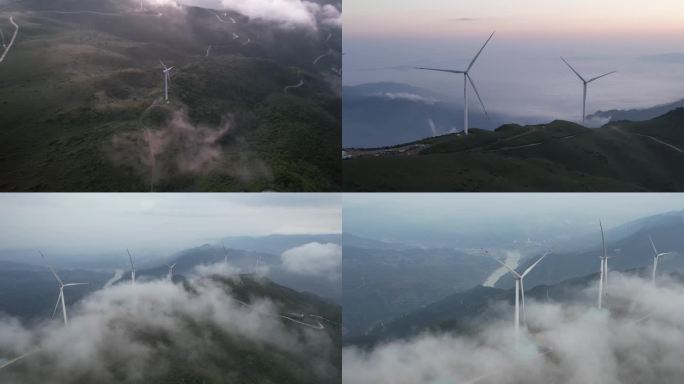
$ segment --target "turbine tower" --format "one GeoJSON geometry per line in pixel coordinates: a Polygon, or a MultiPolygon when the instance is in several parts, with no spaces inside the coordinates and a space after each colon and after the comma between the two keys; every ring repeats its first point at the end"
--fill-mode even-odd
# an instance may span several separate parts
{"type": "Polygon", "coordinates": [[[175,67],[167,67],[160,59],[160,62],[163,68],[164,82],[164,99],[167,103],[169,102],[168,95],[168,88],[170,76],[170,71],[175,67]]]}
{"type": "Polygon", "coordinates": [[[650,234],[649,235],[649,239],[653,249],[654,253],[654,257],[652,273],[652,280],[653,284],[655,284],[656,278],[656,274],[658,263],[660,257],[672,254],[674,254],[674,252],[669,252],[659,253],[656,247],[650,234]]]}
{"type": "Polygon", "coordinates": [[[606,290],[607,290],[608,264],[608,260],[609,258],[607,254],[604,232],[601,221],[599,221],[601,232],[602,242],[602,246],[603,252],[601,257],[600,255],[600,263],[601,261],[600,271],[599,292],[598,299],[598,308],[602,310],[602,305],[606,290]]]}
{"type": "Polygon", "coordinates": [[[515,330],[516,345],[519,339],[520,316],[521,308],[522,306],[523,319],[523,323],[526,327],[526,320],[524,286],[524,277],[528,274],[548,255],[549,251],[547,251],[535,262],[530,266],[521,274],[516,271],[503,262],[497,259],[495,260],[506,268],[513,276],[515,280],[515,318],[514,322],[515,330]]]}
{"type": "Polygon", "coordinates": [[[415,69],[426,70],[444,72],[456,74],[462,74],[464,78],[464,131],[466,135],[468,135],[469,129],[469,124],[468,113],[469,109],[468,104],[468,96],[467,91],[468,87],[468,83],[470,83],[480,103],[487,118],[489,118],[487,111],[473,80],[469,74],[469,73],[479,56],[493,36],[495,32],[493,32],[469,64],[466,70],[459,70],[443,69],[419,67],[415,69]]]}
{"type": "Polygon", "coordinates": [[[258,269],[260,264],[261,258],[261,256],[259,255],[257,255],[256,261],[254,267],[254,275],[257,276],[258,274],[258,269]]]}
{"type": "Polygon", "coordinates": [[[562,56],[561,59],[579,78],[583,83],[583,97],[582,120],[582,125],[586,124],[585,123],[586,115],[586,110],[587,90],[588,84],[592,82],[601,78],[617,72],[618,71],[612,71],[596,77],[587,80],[578,73],[562,56]]]}
{"type": "Polygon", "coordinates": [[[61,302],[61,306],[63,315],[64,325],[67,326],[68,324],[68,320],[65,302],[64,291],[65,287],[85,285],[89,283],[72,283],[64,284],[63,282],[54,269],[48,264],[46,259],[44,255],[39,250],[39,253],[55,278],[59,286],[59,291],[60,291],[56,305],[53,311],[52,317],[53,319],[61,302]]]}
{"type": "Polygon", "coordinates": [[[132,256],[129,250],[127,248],[127,252],[128,254],[131,267],[131,284],[133,285],[135,284],[136,270],[134,265],[132,256]]]}
{"type": "Polygon", "coordinates": [[[168,277],[169,280],[172,280],[173,274],[174,268],[175,270],[176,263],[172,264],[167,264],[168,270],[169,270],[168,277]]]}
{"type": "Polygon", "coordinates": [[[223,241],[222,240],[222,245],[224,252],[224,263],[227,268],[228,265],[228,252],[223,241]]]}

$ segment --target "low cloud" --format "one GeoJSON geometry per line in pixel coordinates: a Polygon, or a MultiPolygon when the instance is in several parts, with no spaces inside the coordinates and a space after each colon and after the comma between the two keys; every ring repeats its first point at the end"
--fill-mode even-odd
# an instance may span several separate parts
{"type": "Polygon", "coordinates": [[[408,340],[390,342],[369,351],[346,347],[343,354],[344,383],[352,384],[361,383],[433,384],[438,383],[540,383],[578,384],[583,383],[631,384],[644,383],[680,383],[684,373],[684,348],[684,305],[684,285],[670,281],[661,281],[656,288],[650,281],[614,273],[611,277],[606,301],[611,309],[600,311],[593,305],[596,299],[596,287],[582,291],[576,301],[566,303],[528,302],[528,320],[530,333],[524,331],[518,348],[514,344],[512,325],[507,315],[512,319],[512,307],[503,304],[502,318],[508,320],[481,325],[481,331],[470,335],[442,334],[424,334],[408,340]]]}
{"type": "Polygon", "coordinates": [[[115,135],[112,143],[113,151],[111,156],[116,163],[132,167],[145,177],[152,188],[160,182],[177,176],[206,174],[210,172],[219,172],[242,181],[251,181],[255,179],[270,179],[271,174],[267,164],[252,155],[241,138],[231,137],[233,142],[229,148],[224,146],[223,142],[228,139],[232,130],[229,117],[225,118],[226,122],[217,127],[191,124],[186,110],[174,111],[169,122],[158,128],[145,128],[141,130],[115,135]],[[226,162],[227,151],[232,151],[231,162],[226,162]]]}
{"type": "Polygon", "coordinates": [[[466,17],[463,17],[459,18],[453,18],[449,19],[449,21],[454,22],[471,22],[478,21],[481,19],[479,18],[466,17]]]}
{"type": "Polygon", "coordinates": [[[342,249],[338,244],[330,243],[316,243],[314,242],[290,249],[282,253],[281,257],[284,266],[287,270],[295,273],[311,275],[327,276],[332,279],[339,279],[342,260],[342,249]]]}
{"type": "Polygon", "coordinates": [[[223,7],[237,12],[246,16],[255,21],[270,22],[275,23],[283,27],[293,28],[294,27],[303,27],[317,29],[319,25],[339,27],[341,24],[341,13],[339,9],[334,6],[328,4],[322,5],[312,2],[303,0],[222,0],[221,2],[223,7]]]}
{"type": "MultiPolygon", "coordinates": [[[[23,326],[16,320],[0,318],[0,356],[11,358],[29,352],[34,352],[20,362],[0,372],[2,383],[15,384],[84,382],[112,383],[131,382],[161,382],[205,379],[211,377],[232,377],[244,379],[244,367],[230,364],[228,356],[237,353],[234,346],[267,354],[287,353],[299,359],[312,359],[312,369],[308,373],[324,382],[335,376],[337,371],[328,361],[334,351],[327,333],[288,326],[281,321],[276,304],[267,300],[255,300],[248,306],[232,299],[226,286],[216,280],[207,278],[191,278],[187,284],[174,284],[165,280],[132,284],[120,284],[96,292],[68,308],[70,317],[69,326],[65,328],[58,320],[30,327],[23,326]]],[[[297,368],[288,373],[297,377],[297,368]]],[[[281,364],[280,369],[290,369],[281,364]]]]}
{"type": "Polygon", "coordinates": [[[234,277],[238,276],[241,272],[241,270],[227,262],[219,262],[211,264],[202,264],[195,267],[192,272],[196,275],[201,276],[210,276],[217,275],[227,277],[234,277]]]}
{"type": "Polygon", "coordinates": [[[391,92],[385,92],[376,95],[378,96],[386,98],[393,100],[407,100],[411,101],[424,103],[429,104],[433,104],[437,102],[437,100],[433,98],[426,97],[416,94],[404,92],[393,93],[391,92]]]}

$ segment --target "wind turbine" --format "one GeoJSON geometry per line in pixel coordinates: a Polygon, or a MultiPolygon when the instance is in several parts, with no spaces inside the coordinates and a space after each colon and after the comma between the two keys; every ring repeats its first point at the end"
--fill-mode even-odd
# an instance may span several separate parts
{"type": "Polygon", "coordinates": [[[171,280],[172,280],[173,274],[174,269],[176,265],[176,263],[172,264],[167,264],[167,266],[169,270],[168,279],[171,280]]]}
{"type": "Polygon", "coordinates": [[[489,117],[484,104],[474,83],[469,73],[479,56],[481,54],[485,47],[492,38],[495,32],[493,32],[479,51],[469,64],[466,70],[459,70],[443,69],[419,67],[415,69],[426,70],[444,72],[456,74],[463,74],[464,78],[464,131],[467,136],[468,134],[469,130],[468,109],[468,97],[467,92],[468,86],[468,82],[470,83],[488,119],[489,117]]]}
{"type": "Polygon", "coordinates": [[[228,252],[223,241],[222,240],[222,245],[224,252],[224,263],[227,268],[228,265],[228,252]]]}
{"type": "Polygon", "coordinates": [[[656,247],[650,234],[649,235],[649,239],[653,249],[654,253],[654,259],[652,273],[652,281],[654,285],[655,283],[656,277],[656,273],[659,259],[660,257],[672,254],[675,252],[671,252],[659,253],[656,247]]]}
{"type": "Polygon", "coordinates": [[[167,103],[169,102],[168,97],[168,87],[170,76],[170,71],[175,67],[167,67],[160,59],[160,62],[163,68],[164,80],[164,98],[167,103]]]}
{"type": "Polygon", "coordinates": [[[131,266],[131,284],[134,285],[135,283],[136,270],[134,265],[132,256],[129,250],[127,248],[127,254],[128,252],[129,259],[131,266]]]}
{"type": "Polygon", "coordinates": [[[260,255],[258,255],[255,263],[254,270],[254,275],[256,275],[258,274],[258,270],[260,263],[260,255]]]}
{"type": "Polygon", "coordinates": [[[599,221],[601,232],[603,253],[600,257],[601,261],[600,272],[599,293],[598,300],[598,308],[602,310],[602,301],[605,296],[605,292],[607,288],[608,266],[608,260],[609,258],[607,254],[604,232],[601,221],[599,221]]]}
{"type": "Polygon", "coordinates": [[[53,319],[61,303],[62,310],[65,327],[68,325],[68,321],[65,302],[64,293],[64,287],[86,285],[89,283],[72,283],[64,284],[54,269],[48,264],[46,259],[44,255],[39,250],[39,253],[52,273],[58,283],[60,291],[56,305],[53,311],[52,317],[53,319]]]}
{"type": "Polygon", "coordinates": [[[583,83],[583,98],[582,121],[582,125],[586,124],[585,123],[586,115],[586,110],[587,90],[588,84],[592,82],[601,78],[617,72],[618,71],[612,71],[596,77],[587,80],[578,73],[562,56],[561,59],[579,78],[583,83]]]}
{"type": "Polygon", "coordinates": [[[140,0],[140,11],[143,11],[144,10],[143,5],[143,0],[140,0]]]}
{"type": "Polygon", "coordinates": [[[549,251],[547,251],[535,262],[531,265],[521,274],[511,268],[505,263],[497,259],[495,260],[506,268],[513,276],[515,280],[515,334],[516,344],[519,338],[520,316],[520,308],[522,307],[524,325],[526,326],[525,304],[524,287],[524,277],[528,274],[548,255],[549,251]]]}

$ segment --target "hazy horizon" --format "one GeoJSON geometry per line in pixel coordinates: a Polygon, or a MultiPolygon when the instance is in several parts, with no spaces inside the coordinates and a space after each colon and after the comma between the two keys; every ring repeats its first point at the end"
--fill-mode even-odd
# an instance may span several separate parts
{"type": "Polygon", "coordinates": [[[68,252],[76,254],[122,252],[128,247],[139,251],[173,252],[215,241],[226,236],[262,236],[278,234],[332,234],[341,232],[341,198],[339,194],[151,194],[79,194],[9,194],[0,195],[0,213],[4,218],[0,224],[0,241],[3,250],[42,250],[46,252],[68,252]]]}
{"type": "MultiPolygon", "coordinates": [[[[496,34],[479,59],[471,73],[490,112],[509,115],[512,122],[545,122],[551,119],[579,120],[581,113],[581,81],[560,61],[560,56],[566,57],[577,70],[587,78],[615,70],[619,73],[590,84],[587,113],[610,109],[644,108],[684,99],[684,51],[680,43],[684,36],[684,26],[674,16],[684,12],[684,3],[666,1],[644,7],[635,1],[619,2],[612,0],[596,4],[583,0],[572,4],[538,3],[526,0],[513,5],[499,1],[485,3],[472,1],[448,4],[434,0],[418,2],[380,0],[369,5],[358,0],[345,1],[344,56],[345,72],[343,82],[347,86],[380,81],[398,82],[421,87],[443,94],[452,102],[460,104],[462,99],[462,76],[413,70],[417,65],[454,69],[464,69],[490,34],[496,30],[496,34]]],[[[471,90],[471,102],[476,102],[471,90]]],[[[460,128],[460,122],[453,123],[460,128]]]]}
{"type": "Polygon", "coordinates": [[[551,233],[559,238],[598,233],[598,221],[602,220],[606,229],[614,228],[634,220],[653,215],[684,210],[684,197],[679,194],[581,193],[564,194],[532,193],[527,194],[505,193],[474,193],[442,194],[438,193],[372,194],[345,194],[343,198],[343,233],[413,245],[458,247],[487,246],[483,241],[496,241],[513,239],[524,240],[521,236],[528,236],[534,240],[540,240],[551,233]]]}

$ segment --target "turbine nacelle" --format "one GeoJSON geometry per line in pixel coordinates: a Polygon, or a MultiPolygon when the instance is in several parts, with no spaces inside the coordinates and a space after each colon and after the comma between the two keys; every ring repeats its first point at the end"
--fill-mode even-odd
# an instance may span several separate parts
{"type": "Polygon", "coordinates": [[[53,311],[52,317],[53,319],[61,303],[63,318],[65,326],[69,325],[68,324],[68,320],[65,302],[64,289],[66,287],[79,286],[84,285],[88,285],[88,283],[69,283],[65,284],[54,269],[48,264],[46,259],[42,252],[38,251],[47,266],[55,278],[59,286],[59,295],[55,307],[53,311]]]}
{"type": "Polygon", "coordinates": [[[468,97],[467,93],[468,83],[470,83],[478,99],[486,117],[489,118],[488,113],[481,97],[476,87],[474,82],[470,76],[469,73],[478,58],[486,46],[493,37],[496,32],[493,32],[471,61],[466,70],[459,70],[445,69],[421,67],[416,67],[416,69],[423,70],[443,72],[455,74],[460,74],[464,75],[464,131],[467,136],[469,132],[468,107],[468,97]]]}
{"type": "Polygon", "coordinates": [[[507,269],[513,276],[515,280],[515,317],[514,321],[515,331],[515,339],[517,344],[519,337],[520,317],[521,307],[522,309],[523,324],[526,324],[525,300],[524,289],[524,279],[551,251],[547,251],[536,261],[531,265],[521,274],[500,260],[494,259],[507,269]]]}
{"type": "Polygon", "coordinates": [[[652,281],[655,285],[657,266],[658,268],[658,262],[661,257],[674,254],[678,254],[675,252],[659,252],[656,247],[654,242],[650,234],[648,236],[653,250],[654,252],[654,261],[652,271],[652,281]]]}
{"type": "Polygon", "coordinates": [[[582,122],[583,126],[586,118],[586,110],[587,88],[588,84],[592,82],[601,78],[617,72],[618,71],[612,71],[595,77],[587,80],[577,71],[561,56],[561,59],[577,76],[583,83],[583,99],[582,122]]]}

